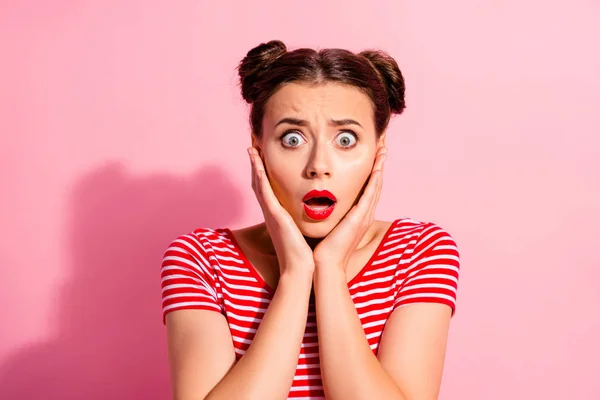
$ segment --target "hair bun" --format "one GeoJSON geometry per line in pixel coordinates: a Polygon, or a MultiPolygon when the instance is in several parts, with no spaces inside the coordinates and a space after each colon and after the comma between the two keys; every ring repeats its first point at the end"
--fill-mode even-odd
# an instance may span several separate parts
{"type": "Polygon", "coordinates": [[[403,77],[397,63],[390,55],[385,52],[377,50],[367,50],[358,54],[367,59],[374,67],[386,89],[390,106],[391,112],[399,114],[405,109],[405,85],[403,77]]]}
{"type": "Polygon", "coordinates": [[[255,86],[258,77],[268,69],[280,57],[287,53],[286,45],[281,41],[277,40],[273,40],[266,43],[263,43],[251,49],[240,63],[238,67],[238,71],[240,79],[241,88],[243,99],[249,103],[254,102],[260,93],[255,86]]]}

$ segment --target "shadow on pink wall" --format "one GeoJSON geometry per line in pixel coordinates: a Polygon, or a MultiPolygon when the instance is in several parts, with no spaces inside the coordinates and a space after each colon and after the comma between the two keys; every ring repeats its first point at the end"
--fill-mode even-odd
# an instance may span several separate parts
{"type": "Polygon", "coordinates": [[[64,286],[57,292],[56,335],[47,341],[23,349],[12,355],[0,371],[0,398],[8,400],[25,399],[84,399],[88,400],[125,399],[170,399],[165,330],[161,320],[159,271],[162,255],[171,240],[198,227],[227,227],[242,216],[241,195],[218,167],[203,168],[192,176],[180,179],[166,175],[131,177],[119,164],[112,164],[85,176],[76,184],[70,199],[70,219],[67,224],[70,260],[64,286]]]}

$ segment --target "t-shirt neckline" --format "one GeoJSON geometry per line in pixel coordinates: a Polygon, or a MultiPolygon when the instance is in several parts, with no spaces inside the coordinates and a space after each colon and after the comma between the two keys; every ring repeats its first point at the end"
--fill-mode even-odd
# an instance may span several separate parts
{"type": "MultiPolygon", "coordinates": [[[[245,267],[256,280],[259,285],[271,295],[275,294],[275,289],[270,286],[260,275],[256,269],[251,263],[241,248],[235,237],[229,228],[224,228],[223,231],[227,233],[228,238],[229,238],[239,254],[242,261],[245,267]]],[[[394,220],[387,229],[376,249],[367,262],[359,271],[347,284],[350,289],[369,269],[381,250],[399,220],[394,220]]]]}

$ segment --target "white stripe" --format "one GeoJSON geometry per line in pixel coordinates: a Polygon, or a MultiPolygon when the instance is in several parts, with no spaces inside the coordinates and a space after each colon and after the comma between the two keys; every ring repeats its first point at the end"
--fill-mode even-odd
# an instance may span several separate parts
{"type": "MultiPolygon", "coordinates": [[[[195,263],[191,261],[186,258],[177,256],[165,256],[163,259],[163,263],[167,261],[174,261],[182,263],[187,265],[191,267],[190,272],[196,271],[211,276],[210,270],[203,265],[195,263]]],[[[168,267],[179,267],[176,265],[168,265],[168,267]]],[[[179,251],[185,255],[189,255],[189,253],[179,251]]],[[[166,266],[162,268],[167,268],[166,266]]]]}
{"type": "Polygon", "coordinates": [[[239,300],[242,301],[249,301],[261,303],[265,303],[269,304],[270,300],[267,298],[263,298],[256,296],[250,296],[240,295],[232,293],[229,291],[224,287],[222,290],[224,294],[226,294],[233,299],[239,300]]]}
{"type": "Polygon", "coordinates": [[[368,300],[364,302],[358,303],[355,304],[355,307],[358,311],[358,309],[368,307],[375,304],[380,304],[388,302],[393,300],[394,296],[392,295],[387,297],[381,298],[376,298],[368,300]]]}
{"type": "Polygon", "coordinates": [[[229,257],[221,256],[214,254],[216,255],[210,255],[209,258],[210,260],[223,261],[229,261],[233,262],[237,264],[244,264],[243,260],[238,259],[233,257],[229,257]]]}
{"type": "Polygon", "coordinates": [[[233,342],[234,341],[239,343],[250,344],[251,344],[253,340],[242,338],[232,335],[233,342]]]}
{"type": "Polygon", "coordinates": [[[313,390],[322,390],[323,388],[323,386],[301,386],[297,387],[291,387],[290,392],[298,391],[313,390]]]}
{"type": "MultiPolygon", "coordinates": [[[[171,274],[161,278],[161,283],[163,283],[169,280],[180,279],[190,279],[196,282],[200,283],[202,281],[197,276],[193,276],[181,274],[171,274]]],[[[183,270],[183,268],[168,268],[171,269],[176,269],[183,270]]]]}
{"type": "Polygon", "coordinates": [[[250,276],[243,276],[239,274],[237,275],[231,275],[221,270],[221,274],[222,274],[224,278],[237,281],[251,282],[256,283],[256,279],[254,277],[250,276]]]}
{"type": "Polygon", "coordinates": [[[235,255],[239,257],[240,256],[238,252],[233,249],[235,248],[216,246],[211,246],[211,250],[216,251],[214,252],[218,251],[226,253],[230,253],[235,255]]]}
{"type": "Polygon", "coordinates": [[[221,311],[220,307],[214,304],[215,303],[201,302],[179,302],[181,303],[177,303],[167,306],[163,307],[163,312],[165,312],[171,309],[180,307],[193,306],[208,306],[217,310],[221,311]]]}
{"type": "Polygon", "coordinates": [[[421,223],[420,225],[408,227],[399,227],[394,229],[393,233],[388,236],[390,238],[396,237],[402,235],[404,240],[405,239],[411,236],[418,235],[423,226],[421,223]]]}
{"type": "Polygon", "coordinates": [[[373,338],[378,337],[382,335],[382,331],[377,331],[379,332],[375,332],[368,335],[366,335],[366,339],[369,340],[373,338]]]}
{"type": "Polygon", "coordinates": [[[201,235],[203,240],[207,242],[212,244],[215,243],[221,243],[231,248],[235,248],[230,242],[229,240],[224,240],[223,237],[218,234],[213,230],[208,231],[210,232],[200,232],[195,235],[201,235]],[[212,238],[212,236],[217,236],[217,239],[212,238]]]}
{"type": "Polygon", "coordinates": [[[386,287],[382,288],[378,288],[366,291],[364,291],[358,292],[352,295],[351,294],[351,298],[354,300],[356,298],[363,297],[378,293],[385,293],[390,291],[390,287],[386,287]]]}
{"type": "Polygon", "coordinates": [[[384,325],[387,321],[387,319],[382,319],[372,322],[361,325],[363,326],[363,329],[366,329],[380,325],[384,325]]]}
{"type": "Polygon", "coordinates": [[[229,325],[230,329],[236,330],[242,332],[252,333],[256,333],[257,330],[252,328],[243,327],[232,323],[227,324],[229,325]]]}
{"type": "Polygon", "coordinates": [[[428,284],[415,284],[417,285],[412,284],[408,284],[404,286],[403,291],[428,288],[441,289],[446,289],[456,293],[456,289],[452,286],[443,284],[430,283],[428,284]]]}
{"type": "Polygon", "coordinates": [[[375,310],[361,314],[358,315],[360,319],[371,316],[384,314],[389,313],[392,309],[392,307],[386,307],[386,308],[375,310]]]}
{"type": "Polygon", "coordinates": [[[235,348],[234,349],[235,353],[240,354],[241,356],[245,355],[246,351],[241,349],[235,348]]]}
{"type": "Polygon", "coordinates": [[[223,281],[224,287],[226,287],[230,289],[234,289],[247,291],[261,293],[267,294],[268,292],[264,289],[260,287],[256,287],[244,285],[239,285],[231,284],[226,281],[223,281]]]}
{"type": "MultiPolygon", "coordinates": [[[[414,282],[421,279],[443,279],[450,280],[458,284],[458,280],[455,276],[448,274],[428,274],[420,276],[415,276],[409,281],[414,282]]],[[[457,271],[457,269],[446,266],[431,266],[431,268],[439,269],[442,268],[457,271]]],[[[427,267],[422,270],[429,269],[430,267],[427,267]]]]}
{"type": "MultiPolygon", "coordinates": [[[[394,270],[397,266],[396,264],[391,264],[391,265],[376,269],[365,272],[363,276],[368,276],[376,274],[379,274],[388,271],[394,270]]],[[[370,265],[375,265],[375,262],[374,262],[370,265]]]]}
{"type": "Polygon", "coordinates": [[[391,275],[389,276],[381,278],[373,279],[372,279],[368,281],[361,281],[357,282],[351,286],[351,289],[369,286],[374,284],[377,283],[381,283],[389,281],[395,276],[391,275]]]}
{"type": "Polygon", "coordinates": [[[247,317],[239,315],[233,312],[229,312],[228,311],[227,316],[238,320],[252,323],[256,323],[255,322],[260,324],[262,321],[262,317],[247,317]]]}
{"type": "Polygon", "coordinates": [[[436,246],[436,250],[451,250],[459,252],[458,251],[458,249],[456,245],[452,245],[448,244],[449,245],[440,245],[436,246]]]}
{"type": "Polygon", "coordinates": [[[316,353],[312,353],[300,354],[299,357],[301,359],[316,357],[320,354],[318,352],[316,353]]]}
{"type": "Polygon", "coordinates": [[[292,399],[301,400],[325,400],[325,397],[317,396],[319,397],[295,397],[292,399]]]}
{"type": "MultiPolygon", "coordinates": [[[[188,288],[192,288],[200,291],[205,290],[211,295],[213,294],[203,285],[183,284],[170,284],[172,285],[167,285],[162,288],[161,292],[163,293],[168,291],[172,289],[188,288]]],[[[211,296],[214,300],[217,296],[211,296]]],[[[189,292],[192,293],[194,292],[189,292]]]]}
{"type": "Polygon", "coordinates": [[[218,266],[221,271],[227,270],[226,271],[240,272],[244,273],[247,272],[247,268],[245,267],[234,266],[222,263],[218,263],[218,266]]]}
{"type": "Polygon", "coordinates": [[[411,271],[406,275],[406,280],[409,280],[421,271],[433,269],[448,269],[454,271],[458,273],[458,268],[455,266],[447,263],[441,264],[435,264],[426,266],[421,269],[417,268],[422,262],[436,260],[447,260],[453,258],[446,256],[434,256],[428,257],[423,259],[406,269],[406,272],[411,271]]]}
{"type": "Polygon", "coordinates": [[[296,368],[296,370],[303,369],[316,368],[320,368],[320,365],[318,364],[298,364],[296,368]]]}
{"type": "Polygon", "coordinates": [[[403,254],[394,254],[392,255],[387,257],[381,260],[377,261],[378,264],[386,262],[393,260],[395,260],[403,256],[401,255],[403,254]]]}
{"type": "MultiPolygon", "coordinates": [[[[163,302],[171,299],[185,297],[195,297],[204,298],[210,301],[210,300],[214,301],[214,298],[213,298],[208,295],[201,293],[193,292],[195,293],[179,293],[168,295],[163,297],[163,302]]],[[[218,306],[217,304],[214,305],[218,306]]]]}
{"type": "Polygon", "coordinates": [[[224,304],[229,306],[237,310],[249,311],[252,312],[258,313],[262,313],[264,314],[266,312],[267,308],[262,308],[251,306],[247,306],[239,304],[232,303],[229,299],[224,299],[224,304]]]}
{"type": "MultiPolygon", "coordinates": [[[[436,260],[453,260],[457,262],[459,261],[457,257],[453,255],[443,254],[442,255],[438,255],[426,257],[424,257],[413,263],[407,268],[407,271],[415,271],[419,265],[425,262],[436,260]]],[[[439,266],[445,266],[449,265],[446,262],[439,266]]],[[[423,269],[426,268],[425,266],[423,269]]]]}
{"type": "Polygon", "coordinates": [[[414,294],[400,297],[396,302],[396,304],[397,304],[405,300],[407,300],[417,298],[436,298],[445,299],[453,303],[454,303],[454,298],[451,297],[443,294],[429,293],[417,293],[419,294],[414,294]]]}
{"type": "Polygon", "coordinates": [[[318,375],[298,375],[294,376],[293,380],[302,380],[317,379],[321,379],[321,375],[320,374],[318,375]]]}
{"type": "MultiPolygon", "coordinates": [[[[408,242],[409,243],[399,245],[380,252],[380,255],[382,255],[402,249],[405,249],[401,252],[405,255],[413,252],[413,248],[407,248],[408,246],[416,244],[417,240],[415,239],[408,242]]],[[[392,244],[402,241],[402,239],[394,240],[392,244]]]]}

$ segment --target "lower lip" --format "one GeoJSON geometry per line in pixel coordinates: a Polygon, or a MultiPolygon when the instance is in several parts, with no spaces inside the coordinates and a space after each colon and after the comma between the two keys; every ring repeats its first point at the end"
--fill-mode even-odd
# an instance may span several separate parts
{"type": "Polygon", "coordinates": [[[329,208],[321,209],[315,209],[311,208],[305,203],[303,203],[304,207],[304,209],[308,217],[314,220],[323,220],[329,217],[333,211],[335,207],[335,203],[328,207],[329,208]]]}

